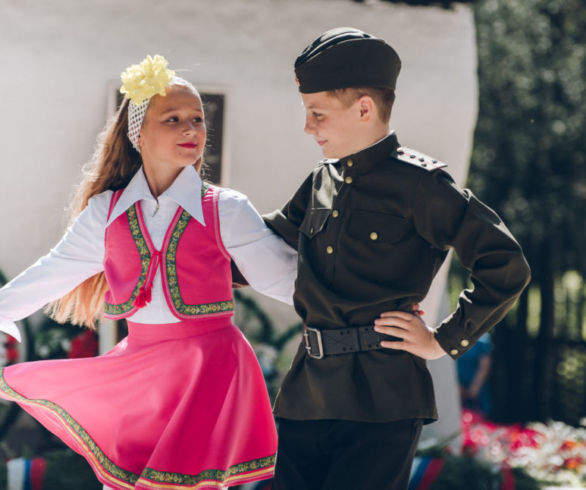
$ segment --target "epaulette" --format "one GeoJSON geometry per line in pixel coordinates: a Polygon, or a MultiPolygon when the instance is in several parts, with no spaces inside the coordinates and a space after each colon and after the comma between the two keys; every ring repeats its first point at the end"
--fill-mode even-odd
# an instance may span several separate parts
{"type": "Polygon", "coordinates": [[[442,168],[448,165],[427,155],[406,147],[398,147],[395,151],[391,152],[390,156],[401,161],[414,165],[426,170],[431,171],[442,168]]]}

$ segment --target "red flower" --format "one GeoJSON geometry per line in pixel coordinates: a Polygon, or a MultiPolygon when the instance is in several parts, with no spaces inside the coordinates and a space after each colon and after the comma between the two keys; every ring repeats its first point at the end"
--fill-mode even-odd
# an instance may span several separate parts
{"type": "Polygon", "coordinates": [[[569,469],[576,469],[580,467],[583,463],[583,459],[580,457],[571,457],[573,458],[568,458],[564,460],[564,464],[563,466],[569,469]]]}
{"type": "Polygon", "coordinates": [[[480,448],[485,448],[491,444],[497,444],[507,453],[511,455],[523,447],[538,447],[540,433],[534,430],[525,428],[518,424],[509,426],[496,424],[485,420],[481,414],[468,410],[464,410],[462,416],[462,448],[463,452],[473,455],[477,453],[480,448]]]}
{"type": "Polygon", "coordinates": [[[578,444],[576,441],[572,441],[568,440],[561,445],[560,450],[564,451],[571,450],[572,450],[579,445],[578,444]]]}
{"type": "Polygon", "coordinates": [[[78,358],[93,357],[98,354],[98,339],[96,333],[90,330],[85,330],[71,340],[71,347],[67,357],[70,358],[78,358]]]}
{"type": "Polygon", "coordinates": [[[6,340],[5,344],[6,348],[6,357],[7,363],[13,363],[18,361],[19,356],[19,352],[17,347],[18,341],[10,335],[6,335],[6,340]]]}

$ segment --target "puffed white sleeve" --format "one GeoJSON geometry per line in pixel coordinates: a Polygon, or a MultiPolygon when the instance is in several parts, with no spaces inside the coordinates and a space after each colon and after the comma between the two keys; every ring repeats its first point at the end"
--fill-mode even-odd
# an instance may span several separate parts
{"type": "Polygon", "coordinates": [[[221,237],[225,247],[243,275],[254,289],[263,294],[286,303],[292,304],[294,285],[297,273],[297,252],[268,228],[255,208],[243,194],[230,189],[221,189],[218,206],[221,237]]]}
{"type": "Polygon", "coordinates": [[[19,339],[18,330],[14,322],[26,317],[48,303],[61,297],[88,278],[103,270],[105,226],[112,192],[106,191],[91,198],[87,206],[68,229],[57,245],[48,253],[0,289],[0,330],[5,332],[19,339]]]}

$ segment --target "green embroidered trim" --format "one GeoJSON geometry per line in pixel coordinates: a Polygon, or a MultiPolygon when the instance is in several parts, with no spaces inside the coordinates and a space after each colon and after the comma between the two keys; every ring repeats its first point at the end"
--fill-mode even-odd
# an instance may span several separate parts
{"type": "Polygon", "coordinates": [[[145,468],[140,475],[124,470],[112,462],[101,450],[89,435],[73,417],[60,406],[50,401],[42,399],[28,399],[15,391],[6,383],[3,373],[4,369],[0,367],[0,390],[15,401],[29,405],[40,406],[59,416],[63,423],[69,426],[95,458],[96,462],[113,477],[133,485],[140,479],[146,479],[158,483],[173,483],[181,485],[196,485],[203,481],[213,481],[222,482],[233,477],[237,477],[242,474],[256,470],[269,469],[275,464],[275,455],[249,461],[232,466],[227,471],[217,470],[206,470],[196,475],[190,475],[166,472],[145,468]]]}
{"type": "Polygon", "coordinates": [[[30,405],[44,407],[59,416],[62,421],[74,431],[74,432],[85,445],[88,450],[94,456],[97,463],[104,469],[113,476],[119,479],[130,483],[135,484],[139,477],[137,474],[124,470],[113,463],[101,450],[89,435],[71,415],[58,405],[50,401],[42,399],[28,399],[16,392],[6,383],[3,373],[4,368],[0,368],[0,390],[10,396],[13,400],[30,405]]]}
{"type": "Polygon", "coordinates": [[[232,466],[227,471],[217,470],[207,470],[195,475],[189,475],[157,471],[150,468],[145,468],[141,475],[141,479],[146,479],[158,483],[168,483],[193,486],[204,481],[212,481],[223,482],[235,476],[256,470],[269,469],[275,465],[276,455],[250,461],[232,466]]]}
{"type": "Polygon", "coordinates": [[[203,304],[186,304],[182,299],[178,284],[176,261],[177,249],[179,241],[186,228],[191,216],[188,212],[184,210],[181,215],[172,233],[166,253],[166,265],[168,285],[172,301],[175,308],[180,314],[195,316],[196,315],[210,314],[226,312],[234,310],[234,303],[232,300],[203,304]]]}
{"type": "Polygon", "coordinates": [[[141,274],[133,292],[130,297],[126,302],[117,305],[105,302],[104,312],[109,315],[118,315],[126,313],[134,308],[134,301],[140,289],[145,283],[151,257],[146,241],[141,231],[136,208],[136,203],[126,211],[132,236],[140,255],[141,263],[141,274]]]}
{"type": "MultiPolygon", "coordinates": [[[[234,310],[234,304],[232,300],[203,304],[190,305],[185,303],[182,299],[178,284],[176,262],[178,242],[186,228],[191,216],[187,211],[183,211],[173,231],[166,254],[166,263],[168,283],[172,301],[176,309],[180,314],[192,316],[228,312],[234,310]]],[[[145,283],[151,258],[151,255],[140,227],[135,204],[126,211],[132,236],[140,255],[141,261],[141,274],[133,292],[127,301],[117,305],[106,302],[104,309],[105,314],[115,316],[121,315],[133,309],[135,299],[140,289],[145,283]]],[[[210,184],[202,182],[201,192],[202,198],[210,188],[210,184]]]]}

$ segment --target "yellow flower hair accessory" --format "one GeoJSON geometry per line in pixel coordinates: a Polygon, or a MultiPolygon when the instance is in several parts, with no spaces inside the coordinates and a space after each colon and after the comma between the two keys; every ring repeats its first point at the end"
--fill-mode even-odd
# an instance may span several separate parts
{"type": "Polygon", "coordinates": [[[140,64],[130,66],[126,71],[121,74],[121,79],[123,83],[120,92],[127,95],[135,105],[139,105],[157,94],[162,95],[166,95],[165,89],[169,86],[175,75],[175,72],[166,68],[168,64],[167,60],[161,55],[156,55],[152,58],[149,54],[140,64]]]}

